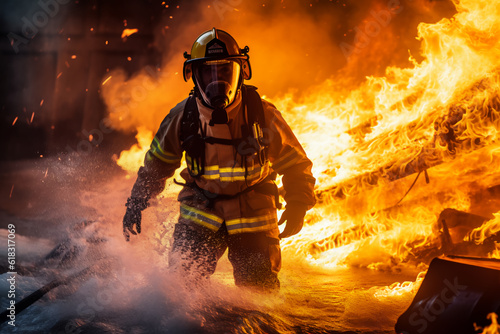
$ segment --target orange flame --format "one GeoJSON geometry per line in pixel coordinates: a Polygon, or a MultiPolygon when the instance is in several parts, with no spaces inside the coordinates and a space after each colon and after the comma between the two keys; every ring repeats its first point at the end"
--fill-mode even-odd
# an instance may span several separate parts
{"type": "Polygon", "coordinates": [[[495,173],[490,162],[498,155],[498,119],[499,73],[496,60],[500,53],[498,29],[493,18],[500,18],[498,5],[484,2],[480,7],[473,1],[462,1],[456,4],[458,12],[453,19],[443,19],[435,24],[420,24],[418,38],[422,43],[423,60],[419,63],[412,58],[413,68],[387,67],[386,77],[369,77],[366,82],[343,99],[329,92],[338,91],[336,83],[329,80],[317,94],[310,94],[297,104],[292,94],[274,101],[279,109],[290,111],[293,127],[315,165],[313,171],[318,180],[317,193],[322,201],[309,215],[309,223],[298,236],[283,243],[284,251],[298,252],[310,262],[323,266],[346,264],[378,268],[394,261],[399,264],[412,255],[415,251],[437,246],[435,223],[440,212],[447,206],[466,211],[470,206],[469,191],[465,186],[473,182],[484,187],[495,185],[484,178],[495,173]],[[421,180],[405,200],[412,205],[396,205],[413,181],[403,178],[419,170],[428,169],[431,185],[426,186],[421,180]],[[446,194],[446,199],[430,196],[429,192],[446,194]],[[472,170],[482,170],[484,174],[470,175],[472,170]]]}
{"type": "Polygon", "coordinates": [[[148,130],[143,128],[139,128],[136,137],[138,143],[133,145],[128,151],[122,151],[116,163],[129,173],[135,173],[139,168],[142,165],[144,157],[153,139],[153,133],[148,130]]]}
{"type": "MultiPolygon", "coordinates": [[[[308,213],[304,229],[294,237],[282,240],[283,254],[324,268],[348,265],[379,269],[411,262],[418,264],[421,260],[419,255],[439,247],[437,219],[442,209],[449,208],[466,211],[471,208],[471,194],[480,189],[499,184],[500,148],[499,136],[500,118],[500,73],[498,63],[500,55],[500,7],[494,2],[471,0],[454,0],[457,12],[452,18],[445,18],[434,24],[422,23],[418,26],[418,39],[421,44],[421,56],[409,56],[409,68],[390,66],[385,69],[385,76],[372,76],[354,87],[349,77],[332,77],[302,92],[271,90],[275,96],[270,99],[284,114],[314,164],[313,173],[317,180],[318,205],[308,213]],[[425,170],[425,178],[416,176],[425,170]]],[[[152,133],[168,110],[187,90],[175,73],[183,64],[176,59],[167,64],[153,81],[151,71],[144,71],[129,79],[120,71],[114,71],[112,80],[103,87],[104,98],[110,110],[110,118],[114,128],[129,131],[141,126],[138,136],[140,143],[121,155],[118,164],[131,172],[137,170],[152,139],[152,133]],[[159,114],[152,114],[152,110],[160,110],[159,114]]],[[[297,65],[286,50],[261,63],[256,58],[256,68],[273,71],[279,67],[273,61],[286,59],[297,65]]],[[[496,219],[474,233],[479,239],[498,231],[496,219]]],[[[267,88],[277,82],[261,80],[267,88]]],[[[349,59],[353,62],[364,53],[360,52],[349,59]]],[[[383,40],[381,35],[374,43],[383,40]]],[[[279,79],[284,76],[270,75],[279,79]]]]}
{"type": "Polygon", "coordinates": [[[122,40],[126,40],[126,38],[138,32],[140,30],[136,29],[133,29],[128,28],[124,29],[121,36],[122,40]]]}
{"type": "Polygon", "coordinates": [[[479,227],[472,230],[466,238],[467,241],[472,241],[477,245],[481,244],[489,237],[499,232],[500,230],[500,212],[494,214],[495,218],[484,223],[479,227]]]}
{"type": "Polygon", "coordinates": [[[491,313],[489,314],[488,314],[487,318],[491,320],[491,324],[489,326],[485,327],[481,333],[482,334],[498,334],[500,329],[500,327],[498,323],[498,315],[495,313],[491,313]]]}

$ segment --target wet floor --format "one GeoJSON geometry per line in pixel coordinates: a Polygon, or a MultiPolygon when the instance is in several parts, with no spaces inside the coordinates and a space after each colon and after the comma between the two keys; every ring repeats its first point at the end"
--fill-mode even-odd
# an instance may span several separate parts
{"type": "MultiPolygon", "coordinates": [[[[174,197],[176,186],[144,214],[143,234],[127,244],[121,234],[121,219],[125,210],[124,205],[134,180],[108,162],[102,160],[86,161],[64,157],[4,164],[1,170],[0,186],[4,197],[0,213],[2,220],[0,238],[6,246],[8,224],[16,225],[16,299],[18,303],[28,295],[52,282],[66,281],[16,315],[15,328],[5,323],[0,328],[1,333],[258,333],[393,333],[397,318],[409,306],[415,290],[388,295],[385,288],[395,282],[414,281],[420,269],[411,267],[401,272],[384,272],[358,268],[339,268],[327,269],[314,266],[294,254],[288,247],[283,254],[283,268],[280,274],[282,287],[279,293],[263,293],[234,287],[231,268],[226,256],[220,261],[216,273],[208,283],[189,284],[189,277],[180,277],[168,270],[167,256],[173,224],[176,219],[178,207],[174,197]]],[[[0,282],[0,305],[6,309],[9,285],[6,263],[2,260],[0,282]]],[[[2,249],[3,259],[7,251],[2,249]]]]}

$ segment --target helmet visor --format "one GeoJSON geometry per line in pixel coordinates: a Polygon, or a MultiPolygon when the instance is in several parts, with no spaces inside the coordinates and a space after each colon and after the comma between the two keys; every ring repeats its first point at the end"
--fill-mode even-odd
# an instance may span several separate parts
{"type": "Polygon", "coordinates": [[[225,103],[224,107],[232,103],[236,94],[240,77],[240,64],[235,61],[224,59],[220,60],[212,60],[203,62],[197,66],[195,73],[199,87],[206,102],[215,108],[214,99],[221,100],[225,94],[226,103],[225,103]]]}

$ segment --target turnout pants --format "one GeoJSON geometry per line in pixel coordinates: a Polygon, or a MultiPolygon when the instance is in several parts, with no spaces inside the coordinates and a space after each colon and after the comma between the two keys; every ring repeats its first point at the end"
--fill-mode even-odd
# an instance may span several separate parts
{"type": "Polygon", "coordinates": [[[250,286],[268,289],[279,289],[278,273],[281,266],[281,255],[277,230],[266,231],[249,233],[228,234],[225,223],[215,232],[207,228],[180,217],[174,229],[174,239],[169,261],[170,266],[179,269],[185,270],[187,275],[195,278],[210,277],[215,271],[217,262],[228,248],[228,257],[233,267],[233,275],[236,286],[250,286]]]}

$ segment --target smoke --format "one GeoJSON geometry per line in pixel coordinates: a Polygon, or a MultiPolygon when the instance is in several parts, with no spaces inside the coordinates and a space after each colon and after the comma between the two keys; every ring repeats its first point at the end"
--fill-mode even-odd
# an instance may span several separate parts
{"type": "Polygon", "coordinates": [[[192,44],[201,33],[214,27],[227,31],[238,41],[240,48],[249,45],[253,79],[247,82],[260,88],[259,92],[268,97],[283,95],[288,92],[294,92],[297,97],[331,78],[337,83],[336,89],[351,89],[345,83],[359,82],[364,76],[379,74],[389,65],[408,64],[408,48],[418,49],[419,42],[415,40],[417,25],[424,17],[430,20],[439,20],[444,14],[452,15],[449,2],[413,1],[409,0],[389,1],[374,0],[345,5],[338,2],[317,2],[308,4],[298,1],[283,1],[271,4],[259,4],[247,1],[217,1],[180,6],[179,16],[166,17],[157,30],[156,45],[163,50],[163,62],[156,67],[148,67],[128,78],[121,69],[115,69],[102,79],[111,78],[102,87],[102,96],[109,110],[110,124],[113,128],[131,133],[141,126],[153,132],[170,109],[185,98],[192,87],[192,82],[185,83],[182,77],[183,52],[191,49],[192,44]],[[172,18],[183,23],[172,24],[172,18]]]}
{"type": "Polygon", "coordinates": [[[253,72],[253,78],[249,83],[259,87],[261,94],[272,95],[285,92],[291,89],[301,89],[324,80],[336,66],[332,59],[340,59],[342,55],[325,29],[321,29],[318,25],[325,24],[324,18],[317,22],[311,15],[304,15],[292,8],[264,9],[264,14],[255,4],[243,3],[240,8],[217,7],[204,5],[190,10],[193,23],[188,21],[179,28],[163,25],[159,32],[158,45],[165,50],[163,64],[157,68],[149,67],[129,78],[119,69],[112,71],[104,79],[111,77],[102,87],[102,95],[108,107],[111,124],[114,128],[126,131],[133,131],[139,127],[155,130],[161,120],[175,104],[184,99],[192,87],[192,82],[185,83],[182,77],[183,51],[190,51],[192,44],[201,33],[214,27],[227,31],[235,37],[241,48],[248,44],[250,48],[250,60],[253,72]],[[202,18],[197,20],[192,17],[202,18]]]}
{"type": "Polygon", "coordinates": [[[349,28],[344,38],[340,41],[339,46],[348,60],[343,68],[338,73],[337,78],[355,82],[359,82],[367,76],[382,76],[386,74],[386,68],[390,66],[404,67],[412,67],[410,55],[419,61],[423,59],[421,55],[421,41],[417,39],[418,29],[419,24],[423,22],[430,23],[436,22],[445,17],[450,17],[457,12],[451,1],[407,0],[373,0],[360,3],[356,9],[352,11],[348,21],[349,28]]]}

